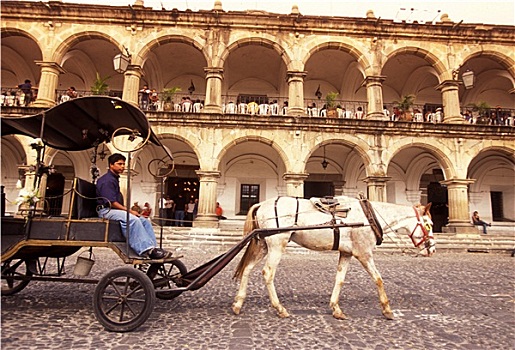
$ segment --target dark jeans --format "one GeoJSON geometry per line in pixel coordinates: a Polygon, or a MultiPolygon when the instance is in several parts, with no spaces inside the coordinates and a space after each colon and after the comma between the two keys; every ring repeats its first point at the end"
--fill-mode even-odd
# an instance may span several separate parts
{"type": "Polygon", "coordinates": [[[184,210],[176,210],[175,215],[175,226],[184,226],[184,222],[185,214],[184,210]]]}
{"type": "Polygon", "coordinates": [[[477,220],[479,221],[475,221],[474,224],[475,225],[479,226],[483,226],[483,234],[487,234],[487,230],[486,227],[490,225],[489,224],[481,220],[477,220]]]}

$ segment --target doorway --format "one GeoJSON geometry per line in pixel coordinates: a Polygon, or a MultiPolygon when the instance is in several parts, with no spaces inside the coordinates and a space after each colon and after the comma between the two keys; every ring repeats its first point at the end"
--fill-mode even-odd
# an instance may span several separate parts
{"type": "Polygon", "coordinates": [[[310,181],[304,181],[304,198],[319,197],[334,196],[334,186],[332,182],[310,181]]]}
{"type": "Polygon", "coordinates": [[[492,219],[494,221],[503,221],[504,219],[503,204],[503,193],[498,191],[494,191],[490,192],[491,201],[492,219]]]}
{"type": "Polygon", "coordinates": [[[427,202],[432,204],[430,211],[433,223],[433,232],[442,232],[442,227],[448,224],[448,198],[447,187],[442,185],[438,182],[430,182],[427,187],[427,195],[428,199],[427,202]]]}
{"type": "Polygon", "coordinates": [[[47,178],[47,185],[45,195],[48,215],[53,216],[60,216],[62,212],[63,196],[65,184],[65,176],[60,173],[50,174],[47,178]]]}

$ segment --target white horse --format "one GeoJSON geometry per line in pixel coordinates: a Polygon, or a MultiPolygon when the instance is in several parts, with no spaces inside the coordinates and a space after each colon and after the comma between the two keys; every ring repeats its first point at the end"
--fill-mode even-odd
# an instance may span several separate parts
{"type": "Polygon", "coordinates": [[[247,235],[256,229],[326,225],[345,223],[364,223],[363,226],[332,228],[316,228],[305,230],[289,230],[266,236],[264,239],[257,236],[252,239],[237,268],[234,277],[241,281],[232,309],[235,314],[239,314],[245,299],[249,276],[253,268],[267,255],[267,259],[263,270],[263,274],[272,306],[277,310],[279,318],[289,317],[289,313],[279,301],[274,284],[275,271],[288,242],[292,241],[306,248],[320,251],[339,250],[339,260],[335,283],[330,301],[333,317],[340,319],[346,318],[339,305],[339,296],[351,258],[355,256],[370,275],[377,286],[382,312],[387,319],[394,319],[383,284],[381,276],[374,263],[373,250],[382,238],[382,231],[409,234],[416,247],[422,246],[428,256],[435,252],[435,247],[432,229],[432,222],[429,212],[430,205],[413,207],[381,202],[370,202],[377,218],[376,225],[380,227],[376,234],[373,229],[373,218],[369,221],[358,199],[342,196],[333,198],[338,201],[338,205],[332,207],[332,212],[322,212],[309,200],[290,197],[282,197],[265,201],[252,206],[248,213],[244,228],[244,234],[247,235]],[[346,208],[350,209],[344,220],[332,214],[346,208]]]}

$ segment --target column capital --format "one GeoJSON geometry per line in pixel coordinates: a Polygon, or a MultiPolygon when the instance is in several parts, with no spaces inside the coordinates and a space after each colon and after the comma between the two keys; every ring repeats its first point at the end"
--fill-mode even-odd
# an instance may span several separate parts
{"type": "Polygon", "coordinates": [[[288,82],[292,80],[298,80],[303,81],[306,76],[307,76],[307,72],[305,71],[287,71],[287,78],[288,82]]]}
{"type": "Polygon", "coordinates": [[[364,178],[363,181],[367,183],[386,183],[386,182],[391,180],[393,178],[389,176],[368,176],[364,178]]]}
{"type": "Polygon", "coordinates": [[[221,67],[205,67],[204,69],[204,73],[205,71],[207,77],[209,77],[218,76],[223,77],[224,69],[221,67]]]}
{"type": "Polygon", "coordinates": [[[463,84],[461,81],[453,80],[445,80],[435,87],[435,89],[443,92],[451,90],[458,90],[459,86],[463,84]]]}
{"type": "Polygon", "coordinates": [[[303,181],[310,175],[306,173],[284,173],[283,175],[283,179],[288,182],[297,181],[303,181]]]}
{"type": "Polygon", "coordinates": [[[48,61],[44,61],[36,60],[35,63],[43,69],[44,68],[50,69],[55,71],[57,73],[61,74],[67,72],[56,62],[48,61]]]}
{"type": "Polygon", "coordinates": [[[386,76],[376,76],[370,75],[372,76],[366,76],[362,84],[362,86],[368,86],[369,84],[373,84],[380,85],[386,80],[386,76]]]}
{"type": "Polygon", "coordinates": [[[467,186],[476,182],[476,180],[474,179],[459,179],[453,178],[451,179],[439,181],[440,184],[450,187],[457,186],[467,186]]]}
{"type": "Polygon", "coordinates": [[[134,65],[130,64],[132,65],[128,65],[127,69],[124,73],[124,74],[137,75],[140,77],[143,75],[143,71],[141,66],[139,65],[134,65]]]}
{"type": "Polygon", "coordinates": [[[221,172],[219,171],[213,171],[199,170],[195,170],[196,174],[200,177],[201,180],[204,179],[210,178],[215,179],[217,179],[221,177],[221,172]]]}

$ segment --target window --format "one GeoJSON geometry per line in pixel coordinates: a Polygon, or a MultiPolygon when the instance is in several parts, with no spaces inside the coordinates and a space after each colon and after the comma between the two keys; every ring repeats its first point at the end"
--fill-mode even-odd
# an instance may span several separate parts
{"type": "Polygon", "coordinates": [[[269,102],[269,100],[267,96],[265,95],[254,95],[240,94],[238,97],[238,101],[241,102],[246,103],[255,102],[258,104],[268,104],[269,102]]]}
{"type": "Polygon", "coordinates": [[[247,213],[251,206],[259,202],[259,197],[260,187],[259,185],[245,184],[241,184],[240,205],[240,210],[238,215],[243,215],[247,213]]]}

